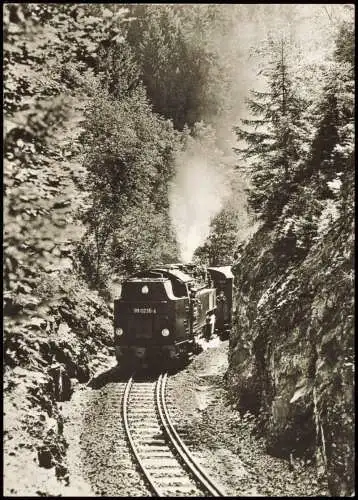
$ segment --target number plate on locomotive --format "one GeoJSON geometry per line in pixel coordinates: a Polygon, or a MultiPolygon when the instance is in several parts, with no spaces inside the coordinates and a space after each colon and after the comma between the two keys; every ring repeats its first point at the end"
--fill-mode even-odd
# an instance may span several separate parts
{"type": "Polygon", "coordinates": [[[155,308],[148,307],[144,308],[144,307],[142,308],[135,308],[133,309],[133,313],[138,314],[156,314],[156,312],[157,312],[155,308]]]}

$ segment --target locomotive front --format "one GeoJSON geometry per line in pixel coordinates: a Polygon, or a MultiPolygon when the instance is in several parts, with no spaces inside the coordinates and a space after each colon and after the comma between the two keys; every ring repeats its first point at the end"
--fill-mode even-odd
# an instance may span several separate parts
{"type": "Polygon", "coordinates": [[[187,314],[189,303],[187,287],[184,282],[177,282],[174,291],[173,282],[166,277],[156,277],[154,272],[153,276],[144,277],[140,276],[129,278],[122,285],[121,298],[114,300],[114,343],[117,362],[122,366],[139,361],[143,365],[152,364],[153,359],[157,360],[161,358],[172,359],[178,357],[184,345],[188,339],[189,329],[187,314]]]}

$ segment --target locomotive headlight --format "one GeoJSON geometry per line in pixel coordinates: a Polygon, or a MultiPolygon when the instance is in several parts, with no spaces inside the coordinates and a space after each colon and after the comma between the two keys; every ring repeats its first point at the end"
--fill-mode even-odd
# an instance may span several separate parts
{"type": "Polygon", "coordinates": [[[165,328],[164,328],[161,333],[163,337],[165,337],[169,336],[170,332],[169,329],[165,328]]]}
{"type": "Polygon", "coordinates": [[[117,337],[118,337],[122,336],[123,332],[123,329],[119,327],[116,327],[115,330],[115,332],[114,332],[117,337]]]}

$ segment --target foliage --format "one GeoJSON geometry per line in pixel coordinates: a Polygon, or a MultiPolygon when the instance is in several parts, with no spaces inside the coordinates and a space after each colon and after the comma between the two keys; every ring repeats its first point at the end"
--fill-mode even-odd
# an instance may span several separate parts
{"type": "Polygon", "coordinates": [[[67,119],[72,99],[60,92],[56,80],[50,70],[47,55],[52,51],[51,39],[56,43],[52,28],[42,26],[36,18],[31,16],[31,6],[5,5],[4,48],[4,106],[6,113],[4,183],[5,192],[4,207],[5,226],[4,239],[5,316],[14,316],[13,320],[6,321],[6,327],[9,332],[20,322],[33,314],[35,307],[39,315],[46,315],[46,307],[39,307],[41,302],[32,292],[42,275],[68,265],[67,256],[71,242],[76,240],[79,234],[78,229],[71,221],[76,204],[72,202],[75,190],[72,177],[72,167],[65,153],[67,119]]]}
{"type": "MultiPolygon", "coordinates": [[[[348,63],[352,69],[354,68],[355,62],[354,25],[352,22],[347,22],[341,24],[339,28],[339,32],[336,39],[336,46],[335,57],[338,62],[344,63],[348,63]]],[[[352,7],[354,10],[354,6],[349,6],[352,7]]]]}
{"type": "Polygon", "coordinates": [[[239,214],[234,210],[227,208],[221,211],[212,221],[209,236],[203,246],[199,247],[194,254],[200,261],[211,266],[226,265],[231,265],[234,259],[235,252],[238,242],[239,214]]]}
{"type": "Polygon", "coordinates": [[[216,40],[220,29],[226,31],[232,21],[219,6],[209,5],[192,6],[162,5],[158,6],[148,5],[136,5],[130,7],[129,15],[135,18],[129,27],[128,40],[136,55],[143,80],[155,111],[173,120],[174,126],[181,130],[186,124],[190,127],[201,120],[211,121],[227,109],[230,91],[230,73],[227,69],[228,62],[221,57],[216,40]]]}
{"type": "Polygon", "coordinates": [[[248,100],[248,107],[255,119],[242,120],[243,127],[236,127],[236,131],[241,144],[236,150],[242,162],[250,164],[252,186],[249,190],[249,205],[264,221],[271,223],[276,220],[289,200],[296,192],[301,183],[310,176],[315,176],[321,187],[318,191],[323,199],[331,195],[326,183],[334,180],[346,164],[344,160],[352,153],[354,85],[350,53],[353,37],[353,28],[348,24],[343,24],[338,35],[334,60],[329,60],[318,68],[301,60],[300,53],[291,41],[269,37],[263,47],[256,50],[264,65],[260,72],[267,80],[267,89],[263,91],[251,91],[252,98],[248,100]]]}
{"type": "Polygon", "coordinates": [[[14,4],[6,4],[4,11],[5,20],[4,29],[4,107],[6,112],[5,161],[4,185],[5,189],[5,278],[7,312],[25,310],[27,306],[31,311],[37,303],[35,298],[28,295],[42,273],[58,269],[61,264],[58,259],[63,256],[67,265],[71,245],[81,234],[77,226],[69,224],[79,205],[73,181],[77,181],[83,174],[76,158],[75,148],[82,108],[75,100],[80,90],[89,90],[93,84],[91,78],[96,67],[96,44],[103,43],[108,37],[118,35],[118,24],[123,10],[100,23],[97,31],[92,30],[100,18],[91,17],[92,6],[14,4]],[[84,84],[85,77],[88,88],[84,84]]]}
{"type": "Polygon", "coordinates": [[[247,144],[236,150],[245,160],[250,159],[252,187],[249,192],[249,203],[252,208],[265,221],[271,222],[277,218],[287,201],[294,184],[296,172],[304,161],[306,156],[306,144],[309,137],[307,125],[304,121],[304,111],[309,103],[298,91],[299,81],[293,68],[295,63],[292,56],[292,52],[297,53],[291,42],[283,38],[279,39],[269,37],[263,49],[257,51],[259,55],[264,56],[265,64],[264,68],[260,71],[267,80],[267,91],[251,91],[252,97],[247,101],[249,110],[256,119],[243,119],[242,123],[248,130],[241,127],[235,128],[239,140],[247,144]]]}
{"type": "MultiPolygon", "coordinates": [[[[295,137],[302,152],[297,160],[288,152],[288,191],[280,209],[272,214],[264,203],[263,219],[272,224],[264,224],[245,247],[240,262],[233,268],[238,289],[237,301],[238,307],[231,343],[229,378],[237,391],[235,397],[244,408],[258,413],[269,449],[276,454],[306,456],[314,459],[318,469],[327,478],[330,495],[351,495],[353,490],[353,452],[352,423],[354,410],[353,397],[353,327],[354,291],[353,287],[354,195],[354,93],[353,68],[345,55],[350,53],[352,31],[345,28],[339,31],[335,57],[326,64],[316,68],[321,85],[307,102],[315,120],[308,121],[307,114],[300,111],[305,131],[295,137]]],[[[254,201],[280,197],[283,184],[269,185],[268,179],[275,180],[275,170],[264,172],[261,187],[258,182],[257,164],[253,163],[254,179],[252,190],[254,201]]],[[[276,149],[270,159],[267,134],[241,134],[248,142],[249,154],[268,161],[265,165],[274,165],[276,149]]],[[[269,101],[267,96],[260,116],[266,120],[269,101]]],[[[296,116],[290,116],[289,130],[296,116]]],[[[282,168],[280,180],[285,180],[285,172],[282,168]]],[[[277,141],[272,144],[276,148],[283,146],[277,141]]],[[[275,123],[271,114],[270,125],[275,123]]]]}
{"type": "MultiPolygon", "coordinates": [[[[97,6],[68,5],[6,4],[4,10],[4,78],[5,140],[4,204],[5,226],[4,230],[5,338],[5,357],[9,366],[28,362],[35,367],[30,358],[23,355],[23,350],[41,336],[45,338],[57,327],[49,317],[61,308],[61,301],[69,291],[49,286],[46,294],[41,294],[40,290],[44,283],[58,279],[65,281],[67,270],[73,271],[75,266],[73,250],[81,237],[83,229],[78,217],[78,210],[84,208],[86,192],[80,194],[85,178],[85,172],[81,162],[81,145],[79,141],[84,108],[89,97],[97,92],[100,85],[99,48],[110,39],[113,44],[121,42],[119,35],[123,8],[114,8],[112,13],[104,8],[99,12],[97,6]]],[[[34,350],[34,360],[39,358],[34,350]]],[[[87,321],[82,328],[86,332],[87,321]]]]}
{"type": "MultiPolygon", "coordinates": [[[[5,118],[4,149],[4,295],[6,388],[14,387],[22,367],[38,372],[48,369],[45,378],[49,382],[51,363],[63,363],[71,377],[87,380],[89,359],[110,344],[111,315],[105,303],[87,284],[102,290],[113,277],[155,264],[176,260],[178,248],[169,221],[168,186],[174,175],[174,158],[185,158],[198,145],[220,169],[225,166],[224,152],[218,150],[218,137],[201,120],[217,125],[216,120],[230,110],[236,52],[222,51],[241,8],[227,11],[216,5],[172,5],[56,4],[6,4],[4,8],[4,102],[5,118]]],[[[348,493],[353,476],[349,444],[351,416],[352,357],[353,195],[354,135],[354,27],[348,22],[338,30],[334,59],[324,66],[304,65],[292,42],[271,37],[259,54],[265,63],[262,72],[268,82],[266,91],[253,90],[248,105],[255,119],[245,120],[237,135],[248,147],[241,153],[253,172],[250,206],[274,227],[269,233],[265,225],[248,247],[239,276],[242,307],[249,304],[236,329],[257,333],[253,346],[244,338],[262,372],[253,385],[265,404],[263,415],[269,414],[275,391],[288,395],[291,381],[302,376],[297,363],[282,367],[289,386],[274,385],[268,373],[267,358],[276,363],[273,338],[280,334],[284,350],[291,333],[300,347],[309,345],[309,379],[316,373],[317,398],[308,411],[325,432],[332,492],[340,494],[337,478],[344,474],[348,493]]],[[[237,207],[228,203],[212,222],[210,237],[196,255],[214,265],[231,261],[241,232],[237,207]]],[[[292,394],[313,394],[304,376],[292,394]]],[[[315,431],[318,447],[323,445],[319,433],[315,431]]],[[[53,398],[46,408],[50,414],[54,405],[53,398]]],[[[266,5],[257,9],[266,18],[266,5]]],[[[288,348],[288,358],[296,354],[288,348]]]]}
{"type": "MultiPolygon", "coordinates": [[[[74,259],[73,245],[81,236],[81,222],[89,226],[89,239],[94,241],[98,250],[94,262],[90,259],[87,266],[100,270],[100,253],[107,251],[105,245],[110,233],[112,250],[114,229],[119,227],[120,221],[112,222],[109,214],[116,217],[123,207],[142,202],[152,210],[167,206],[165,181],[168,177],[171,146],[164,137],[170,126],[160,121],[150,123],[151,111],[143,89],[139,88],[138,69],[123,36],[122,22],[125,9],[115,6],[81,5],[45,5],[27,4],[20,6],[8,4],[5,9],[5,50],[4,54],[6,129],[5,148],[7,161],[5,167],[5,261],[6,311],[10,314],[24,310],[24,305],[15,304],[15,295],[21,301],[29,301],[30,312],[37,302],[29,293],[42,274],[59,268],[58,260],[63,254],[65,266],[72,265],[68,258],[74,259]],[[100,114],[107,113],[99,105],[109,108],[123,99],[122,109],[125,116],[119,126],[127,121],[127,137],[122,139],[122,150],[115,148],[110,152],[111,144],[107,143],[107,150],[111,156],[126,154],[125,140],[129,141],[127,156],[112,173],[115,178],[122,164],[127,165],[110,202],[103,180],[94,181],[96,174],[93,158],[103,155],[100,147],[91,151],[92,130],[86,130],[87,122],[84,118],[92,112],[100,114]],[[143,114],[134,118],[140,128],[135,144],[131,143],[132,125],[128,116],[138,107],[143,107],[143,114]],[[141,151],[141,145],[151,134],[156,144],[157,155],[152,155],[151,146],[141,151]],[[97,109],[91,108],[90,98],[99,94],[108,96],[97,102],[97,109]],[[147,172],[151,180],[151,195],[146,192],[147,172]],[[122,202],[116,209],[120,188],[122,202]],[[86,168],[90,164],[90,176],[86,175],[86,168]],[[141,165],[132,168],[133,160],[141,165]],[[164,183],[160,182],[159,175],[164,175],[164,183]],[[81,158],[88,154],[83,166],[81,158]],[[90,203],[89,190],[94,201],[90,203]]],[[[78,256],[85,252],[86,243],[76,244],[78,256]]],[[[164,214],[164,219],[156,224],[169,226],[164,214]]],[[[98,142],[104,137],[97,133],[98,142]]]]}
{"type": "Polygon", "coordinates": [[[177,146],[177,139],[171,123],[153,114],[142,87],[138,86],[131,94],[118,100],[110,94],[94,99],[87,111],[82,140],[85,154],[85,166],[88,171],[87,186],[89,193],[89,207],[82,211],[81,218],[87,227],[84,248],[78,250],[83,263],[87,260],[86,268],[93,283],[103,283],[109,277],[109,273],[121,273],[134,269],[135,265],[144,266],[153,263],[153,259],[161,259],[162,245],[164,253],[175,256],[175,244],[170,232],[168,212],[167,184],[173,173],[172,157],[177,146]],[[170,248],[166,249],[168,239],[170,248]],[[94,269],[91,276],[91,264],[94,269]]]}

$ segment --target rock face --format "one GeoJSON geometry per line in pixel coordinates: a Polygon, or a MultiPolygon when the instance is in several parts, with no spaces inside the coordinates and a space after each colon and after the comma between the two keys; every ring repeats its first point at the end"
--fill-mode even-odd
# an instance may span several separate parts
{"type": "Polygon", "coordinates": [[[274,227],[261,227],[248,243],[239,262],[234,267],[237,308],[233,331],[230,341],[229,368],[226,376],[230,390],[242,411],[250,411],[260,416],[261,428],[269,452],[279,456],[315,459],[318,469],[327,480],[331,495],[352,495],[354,482],[353,387],[354,380],[353,277],[354,233],[353,192],[353,175],[347,173],[344,177],[339,199],[334,197],[318,201],[314,200],[315,186],[310,186],[312,198],[305,207],[298,195],[274,227]],[[287,230],[287,220],[297,222],[294,230],[287,230]],[[306,221],[305,227],[299,231],[297,221],[306,221]]]}
{"type": "Polygon", "coordinates": [[[24,327],[5,331],[4,418],[4,489],[6,495],[49,496],[58,492],[58,479],[65,486],[69,481],[65,460],[67,444],[63,434],[64,421],[61,412],[61,402],[70,400],[73,390],[73,385],[78,382],[87,382],[96,366],[101,360],[108,357],[112,343],[112,312],[98,294],[90,290],[76,278],[66,280],[62,276],[60,280],[65,292],[58,300],[54,301],[47,319],[36,318],[36,310],[32,320],[24,327]],[[17,480],[21,473],[22,481],[17,480]]]}

